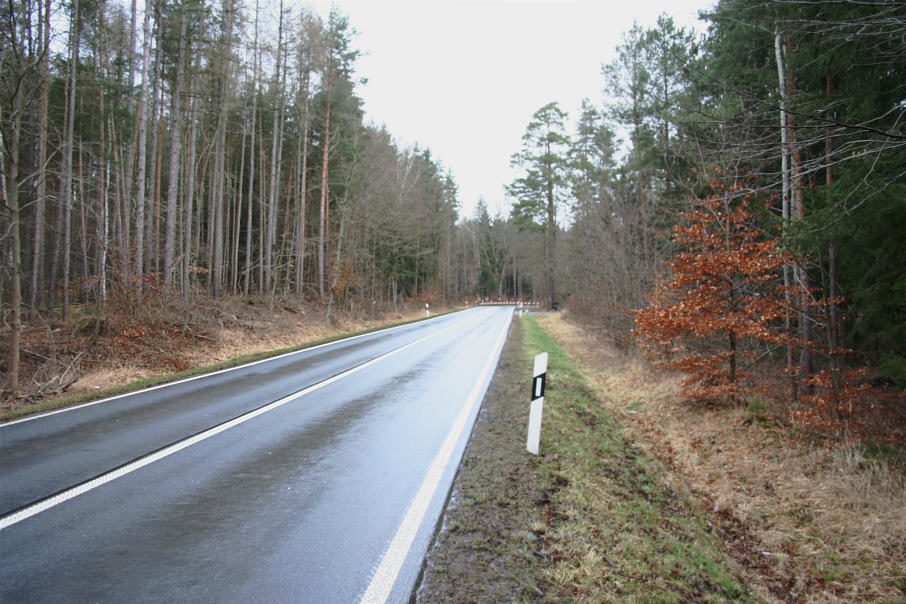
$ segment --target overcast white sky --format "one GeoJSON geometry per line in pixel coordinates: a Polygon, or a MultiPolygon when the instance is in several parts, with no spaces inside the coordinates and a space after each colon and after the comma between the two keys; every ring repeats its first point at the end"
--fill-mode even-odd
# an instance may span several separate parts
{"type": "MultiPolygon", "coordinates": [[[[504,188],[516,175],[509,165],[511,156],[520,149],[522,135],[534,111],[553,100],[574,119],[585,97],[600,105],[603,99],[601,65],[611,61],[622,36],[636,20],[644,27],[654,27],[658,14],[670,13],[677,24],[705,31],[697,11],[713,7],[712,0],[334,0],[358,33],[352,45],[364,53],[357,63],[356,73],[369,81],[359,89],[368,121],[385,125],[401,146],[417,145],[431,149],[432,155],[451,171],[459,187],[462,216],[471,214],[479,197],[484,197],[492,213],[509,208],[504,188]]],[[[302,0],[326,18],[331,2],[327,0],[302,0]]]]}

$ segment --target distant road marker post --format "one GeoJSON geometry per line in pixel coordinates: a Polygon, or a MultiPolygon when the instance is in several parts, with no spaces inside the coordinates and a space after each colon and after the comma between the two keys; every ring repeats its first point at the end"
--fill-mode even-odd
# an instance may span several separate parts
{"type": "Polygon", "coordinates": [[[534,363],[531,402],[526,449],[533,454],[538,456],[540,441],[540,434],[548,358],[548,353],[541,353],[535,357],[534,363]]]}

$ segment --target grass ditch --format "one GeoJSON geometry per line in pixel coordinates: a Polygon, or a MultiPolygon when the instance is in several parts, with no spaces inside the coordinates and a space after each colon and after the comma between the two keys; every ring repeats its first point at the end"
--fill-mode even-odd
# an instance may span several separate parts
{"type": "Polygon", "coordinates": [[[660,463],[626,437],[617,419],[605,409],[575,363],[533,316],[515,321],[465,454],[440,531],[427,559],[416,597],[417,602],[521,601],[526,602],[607,602],[611,601],[698,602],[756,601],[763,599],[747,587],[740,567],[726,549],[701,505],[663,480],[660,463]],[[524,450],[532,359],[541,350],[550,353],[540,455],[532,456],[524,450]]]}

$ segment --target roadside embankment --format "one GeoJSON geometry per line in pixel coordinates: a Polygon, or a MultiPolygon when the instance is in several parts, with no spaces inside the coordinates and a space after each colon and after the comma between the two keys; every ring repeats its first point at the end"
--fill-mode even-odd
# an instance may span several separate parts
{"type": "Polygon", "coordinates": [[[682,402],[677,377],[620,355],[599,340],[557,314],[516,319],[466,451],[436,541],[427,558],[417,602],[621,602],[625,601],[892,602],[906,596],[906,487],[901,453],[815,442],[764,415],[757,409],[704,407],[682,402]],[[525,452],[532,357],[543,350],[550,354],[540,456],[525,452]]]}
{"type": "Polygon", "coordinates": [[[429,554],[417,598],[421,602],[552,601],[600,602],[627,599],[648,599],[652,601],[720,601],[753,599],[740,577],[740,569],[711,529],[702,511],[668,483],[661,481],[659,463],[624,436],[617,421],[605,410],[571,359],[534,317],[516,320],[467,449],[436,544],[429,554]],[[540,455],[535,458],[524,450],[532,356],[542,350],[550,353],[540,455]]]}

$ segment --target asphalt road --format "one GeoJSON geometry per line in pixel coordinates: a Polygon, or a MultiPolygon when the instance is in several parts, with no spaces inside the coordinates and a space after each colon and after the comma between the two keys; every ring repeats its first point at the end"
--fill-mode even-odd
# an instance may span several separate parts
{"type": "Polygon", "coordinates": [[[478,308],[64,411],[0,426],[0,602],[408,602],[479,406],[500,353],[512,312],[504,308],[478,308]]]}

